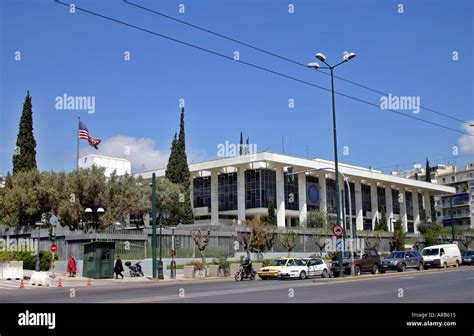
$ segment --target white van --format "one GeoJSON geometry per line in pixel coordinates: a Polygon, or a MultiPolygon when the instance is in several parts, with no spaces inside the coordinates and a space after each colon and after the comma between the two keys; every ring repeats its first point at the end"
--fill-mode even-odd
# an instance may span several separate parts
{"type": "Polygon", "coordinates": [[[424,263],[425,268],[434,267],[441,267],[446,268],[449,266],[453,266],[458,267],[461,263],[461,252],[456,244],[443,244],[439,245],[436,245],[425,247],[421,253],[423,257],[424,263]]]}

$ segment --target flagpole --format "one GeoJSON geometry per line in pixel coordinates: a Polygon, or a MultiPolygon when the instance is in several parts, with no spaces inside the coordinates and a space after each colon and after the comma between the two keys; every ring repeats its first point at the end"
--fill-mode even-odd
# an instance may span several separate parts
{"type": "Polygon", "coordinates": [[[78,172],[79,168],[79,137],[80,121],[80,117],[78,117],[77,131],[76,133],[77,143],[76,160],[76,169],[78,172]]]}

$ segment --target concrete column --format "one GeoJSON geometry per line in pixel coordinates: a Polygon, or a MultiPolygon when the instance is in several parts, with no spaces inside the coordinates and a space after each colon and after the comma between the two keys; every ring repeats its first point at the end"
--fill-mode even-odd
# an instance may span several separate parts
{"type": "Polygon", "coordinates": [[[298,175],[298,188],[299,216],[299,221],[300,227],[306,221],[307,211],[307,206],[306,185],[306,177],[305,173],[302,173],[298,175]]]}
{"type": "Polygon", "coordinates": [[[426,193],[423,193],[423,198],[424,206],[427,216],[428,219],[432,218],[431,217],[431,205],[430,196],[428,192],[424,192],[426,193]]]}
{"type": "Polygon", "coordinates": [[[193,177],[190,177],[190,199],[192,208],[194,208],[194,204],[193,202],[194,198],[193,197],[194,186],[193,179],[194,181],[193,177]]]}
{"type": "Polygon", "coordinates": [[[238,220],[241,224],[242,223],[246,220],[245,213],[245,178],[244,169],[240,167],[238,168],[237,177],[237,194],[238,208],[238,220]]]}
{"type": "Polygon", "coordinates": [[[327,210],[327,206],[326,187],[326,180],[325,173],[322,173],[322,174],[318,176],[320,191],[319,189],[320,205],[320,211],[322,211],[326,212],[327,210]]]}
{"type": "Polygon", "coordinates": [[[372,181],[370,186],[371,194],[371,210],[372,218],[372,227],[374,230],[375,226],[376,219],[378,216],[378,207],[377,190],[377,186],[376,182],[372,181]]]}
{"type": "Polygon", "coordinates": [[[217,171],[213,170],[211,172],[211,224],[217,224],[219,220],[218,215],[219,211],[218,210],[218,176],[217,171]]]}
{"type": "Polygon", "coordinates": [[[406,198],[405,191],[404,187],[400,187],[399,194],[400,214],[400,215],[402,222],[403,228],[404,226],[405,231],[407,231],[407,222],[406,203],[406,198]],[[400,196],[401,194],[402,196],[401,198],[400,196]]]}
{"type": "Polygon", "coordinates": [[[391,219],[392,219],[394,215],[393,212],[393,204],[392,193],[392,189],[390,185],[386,185],[385,187],[386,203],[386,210],[387,222],[389,230],[391,233],[393,231],[391,219]]]}
{"type": "Polygon", "coordinates": [[[414,233],[417,234],[419,233],[417,227],[420,221],[419,205],[418,198],[418,193],[416,190],[412,192],[413,204],[413,209],[414,227],[414,233]]]}
{"type": "Polygon", "coordinates": [[[363,218],[362,201],[362,197],[361,184],[360,180],[355,180],[354,182],[355,198],[355,204],[356,210],[355,208],[356,220],[356,229],[359,230],[363,230],[363,218]]]}
{"type": "Polygon", "coordinates": [[[276,200],[277,220],[277,226],[280,227],[285,227],[285,208],[284,185],[284,175],[283,168],[284,167],[280,166],[276,168],[276,200]]]}

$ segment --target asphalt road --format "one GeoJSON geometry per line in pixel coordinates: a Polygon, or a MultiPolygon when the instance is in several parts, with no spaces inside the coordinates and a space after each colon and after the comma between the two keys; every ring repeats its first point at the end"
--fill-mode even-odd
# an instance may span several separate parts
{"type": "Polygon", "coordinates": [[[55,288],[31,288],[0,291],[0,303],[110,303],[114,302],[131,303],[169,303],[173,302],[194,303],[474,303],[474,267],[462,267],[458,269],[420,271],[413,270],[403,273],[387,273],[383,275],[368,275],[355,278],[333,279],[324,279],[320,278],[303,280],[269,281],[258,280],[237,282],[227,279],[213,281],[209,280],[175,283],[139,283],[108,286],[55,288]]]}

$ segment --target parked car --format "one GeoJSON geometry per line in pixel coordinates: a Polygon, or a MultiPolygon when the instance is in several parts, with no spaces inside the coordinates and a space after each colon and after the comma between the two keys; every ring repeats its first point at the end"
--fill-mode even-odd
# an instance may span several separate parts
{"type": "Polygon", "coordinates": [[[295,260],[299,260],[298,259],[292,258],[281,258],[279,259],[273,260],[271,264],[268,266],[260,268],[260,269],[257,274],[263,280],[272,279],[270,278],[276,279],[278,276],[278,272],[281,268],[295,265],[295,260]]]}
{"type": "Polygon", "coordinates": [[[295,259],[293,265],[284,267],[278,271],[278,278],[281,279],[295,278],[304,279],[308,277],[315,276],[329,277],[329,269],[327,265],[324,260],[317,258],[307,258],[303,259],[295,259]]]}
{"type": "Polygon", "coordinates": [[[474,250],[470,250],[462,252],[462,264],[465,265],[470,265],[470,266],[474,265],[474,250]]]}
{"type": "MultiPolygon", "coordinates": [[[[378,274],[380,271],[381,263],[381,259],[376,249],[374,248],[369,248],[363,251],[362,257],[359,253],[354,252],[354,274],[357,276],[364,272],[370,272],[373,274],[378,274]]],[[[349,251],[343,254],[343,270],[344,274],[351,275],[351,270],[352,258],[349,251]]],[[[336,255],[331,262],[331,272],[335,277],[339,276],[339,261],[336,255]]]]}
{"type": "Polygon", "coordinates": [[[423,257],[416,251],[392,251],[388,257],[384,258],[382,262],[381,273],[383,273],[387,270],[396,270],[400,272],[404,272],[408,268],[415,268],[419,270],[423,270],[424,264],[423,257]]]}
{"type": "Polygon", "coordinates": [[[446,268],[450,266],[458,267],[462,261],[461,254],[460,250],[456,244],[443,244],[439,245],[436,245],[425,247],[422,252],[425,268],[434,267],[439,267],[446,268]]]}

